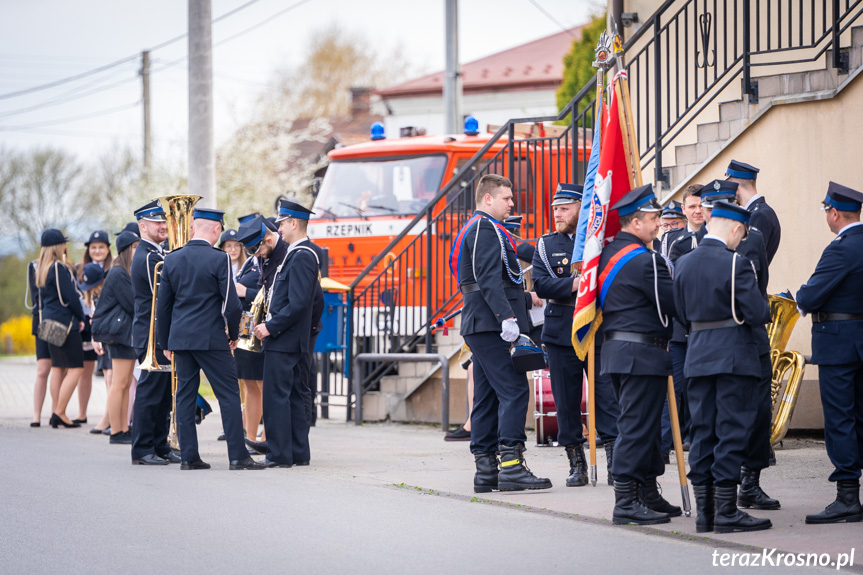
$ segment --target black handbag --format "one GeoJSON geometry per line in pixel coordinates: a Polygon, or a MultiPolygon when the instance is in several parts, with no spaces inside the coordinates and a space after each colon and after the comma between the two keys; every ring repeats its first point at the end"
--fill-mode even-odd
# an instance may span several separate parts
{"type": "MultiPolygon", "coordinates": [[[[39,302],[39,317],[40,321],[37,328],[37,337],[51,345],[58,347],[63,346],[71,330],[73,320],[67,325],[57,320],[51,319],[42,319],[42,306],[41,293],[40,291],[39,302]]],[[[63,301],[59,286],[59,280],[55,262],[55,277],[57,284],[58,295],[60,299],[60,303],[66,308],[68,304],[63,301]]]]}
{"type": "Polygon", "coordinates": [[[112,344],[127,345],[131,337],[131,316],[118,304],[106,309],[100,308],[97,304],[92,320],[91,326],[92,340],[108,344],[112,344]]]}

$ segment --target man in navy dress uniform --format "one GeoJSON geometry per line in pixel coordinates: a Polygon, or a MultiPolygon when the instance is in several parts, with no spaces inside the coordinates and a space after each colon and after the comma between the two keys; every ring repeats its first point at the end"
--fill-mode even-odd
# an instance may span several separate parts
{"type": "Polygon", "coordinates": [[[771,527],[770,520],[753,518],[737,508],[737,485],[740,480],[740,469],[746,459],[758,409],[756,398],[758,383],[762,376],[756,332],[763,329],[770,318],[769,306],[756,280],[753,264],[734,250],[747,232],[750,214],[738,205],[723,201],[712,202],[709,229],[696,250],[678,259],[675,270],[674,294],[680,320],[690,333],[684,370],[688,383],[688,397],[692,419],[689,477],[694,487],[698,512],[696,524],[698,533],[715,530],[719,533],[760,530],[771,527]]]}
{"type": "Polygon", "coordinates": [[[825,249],[813,274],[797,293],[798,306],[801,311],[812,315],[812,363],[818,365],[820,393],[824,413],[826,450],[835,468],[828,480],[837,483],[837,498],[823,512],[806,516],[806,523],[815,524],[862,521],[863,517],[859,496],[861,469],[863,465],[863,228],[860,221],[863,193],[830,181],[823,205],[828,226],[837,236],[825,249]]]}
{"type": "MultiPolygon", "coordinates": [[[[142,371],[138,381],[133,409],[132,443],[131,454],[133,464],[152,465],[166,465],[170,463],[180,463],[180,457],[172,451],[167,439],[170,428],[170,413],[172,405],[170,372],[142,371]]],[[[138,232],[141,238],[131,264],[131,277],[135,306],[132,330],[132,342],[138,354],[139,361],[143,361],[148,346],[154,282],[154,269],[157,263],[163,261],[164,255],[161,245],[168,235],[165,213],[159,201],[154,199],[134,212],[138,225],[138,232]]],[[[156,357],[163,365],[168,363],[162,354],[162,349],[157,347],[156,357]]]]}
{"type": "Polygon", "coordinates": [[[756,187],[756,180],[760,169],[742,162],[732,160],[727,168],[726,175],[729,181],[739,184],[737,191],[738,203],[751,212],[751,226],[761,231],[764,237],[768,263],[772,262],[780,243],[781,235],[781,227],[777,216],[772,207],[767,204],[764,197],[758,194],[756,187]]]}
{"type": "Polygon", "coordinates": [[[250,470],[263,469],[264,465],[253,460],[244,444],[238,382],[235,364],[231,351],[236,348],[240,316],[242,309],[237,295],[229,256],[213,246],[218,242],[224,226],[222,211],[202,208],[193,210],[192,238],[182,247],[167,255],[162,269],[157,300],[157,336],[160,347],[173,356],[178,380],[176,396],[176,415],[183,470],[209,469],[210,465],[202,461],[199,454],[195,420],[195,411],[201,370],[203,370],[219,402],[226,439],[231,470],[250,470]]]}
{"type": "Polygon", "coordinates": [[[456,237],[450,259],[451,270],[455,272],[464,298],[463,318],[460,331],[473,354],[474,402],[471,418],[471,448],[476,464],[474,491],[480,493],[501,490],[547,489],[552,486],[550,480],[534,476],[524,464],[525,422],[529,400],[529,385],[525,374],[516,371],[511,361],[509,344],[529,330],[529,325],[522,282],[522,271],[517,259],[515,242],[502,224],[513,206],[512,183],[505,177],[488,173],[479,180],[475,195],[477,210],[456,237]],[[500,452],[501,459],[499,472],[496,451],[500,452]]]}
{"type": "Polygon", "coordinates": [[[682,202],[672,201],[662,210],[661,221],[661,225],[663,232],[661,239],[661,250],[662,255],[668,257],[670,248],[673,242],[680,234],[685,232],[686,228],[687,220],[682,208],[682,202]]]}
{"type": "Polygon", "coordinates": [[[672,330],[671,318],[675,315],[670,267],[660,254],[650,249],[659,232],[661,207],[656,200],[651,184],[632,189],[610,208],[619,213],[621,230],[602,251],[599,266],[599,302],[603,316],[604,340],[602,348],[602,373],[610,375],[619,397],[620,413],[613,465],[615,500],[613,519],[614,524],[634,523],[644,525],[670,522],[670,517],[682,514],[680,508],[665,501],[658,492],[656,478],[665,472],[660,450],[660,420],[671,367],[667,346],[672,330]]]}
{"type": "MultiPolygon", "coordinates": [[[[573,316],[579,280],[571,272],[574,238],[577,229],[583,189],[581,185],[560,183],[552,202],[556,231],[540,237],[532,260],[534,289],[539,297],[547,300],[542,331],[542,342],[546,345],[551,382],[558,422],[558,443],[564,446],[569,460],[570,474],[566,481],[566,486],[583,486],[588,484],[586,460],[583,446],[586,441],[582,428],[581,409],[585,364],[579,359],[572,346],[571,337],[573,316]]],[[[602,377],[595,379],[597,433],[608,448],[609,480],[611,476],[611,447],[617,436],[617,401],[610,380],[602,377]]]]}
{"type": "Polygon", "coordinates": [[[315,284],[319,284],[319,262],[315,251],[308,245],[307,228],[310,210],[294,202],[281,200],[277,219],[282,239],[288,246],[282,262],[272,262],[278,265],[270,294],[267,321],[255,327],[255,335],[263,341],[264,362],[263,413],[267,439],[267,466],[272,467],[290,467],[294,465],[310,465],[309,430],[303,391],[308,372],[304,366],[308,356],[311,336],[315,284]]]}

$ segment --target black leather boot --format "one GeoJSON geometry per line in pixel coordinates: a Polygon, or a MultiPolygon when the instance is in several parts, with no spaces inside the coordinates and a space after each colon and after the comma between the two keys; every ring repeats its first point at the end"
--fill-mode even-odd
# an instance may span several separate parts
{"type": "Polygon", "coordinates": [[[585,486],[588,484],[587,467],[583,445],[581,444],[575,444],[564,447],[568,457],[570,468],[570,474],[566,480],[566,486],[571,487],[585,486]]]}
{"type": "Polygon", "coordinates": [[[745,508],[751,508],[761,510],[776,510],[780,509],[780,504],[778,500],[769,497],[760,486],[760,470],[752,470],[743,465],[741,468],[741,483],[737,503],[738,507],[745,508]]]}
{"type": "Polygon", "coordinates": [[[652,479],[643,484],[638,484],[638,494],[642,503],[651,510],[660,513],[664,513],[671,517],[676,517],[681,515],[682,511],[680,507],[671,504],[661,496],[656,480],[652,479]]]}
{"type": "Polygon", "coordinates": [[[476,470],[474,481],[474,493],[487,493],[498,489],[498,471],[499,473],[498,461],[495,453],[474,453],[475,458],[476,470]]]}
{"type": "Polygon", "coordinates": [[[527,467],[523,459],[524,444],[513,446],[499,445],[500,461],[500,471],[498,475],[498,487],[500,491],[512,491],[548,489],[553,485],[549,479],[536,477],[527,467]]]}
{"type": "Polygon", "coordinates": [[[806,524],[825,524],[845,522],[860,522],[863,518],[863,509],[861,505],[859,496],[860,484],[858,479],[852,480],[841,480],[837,482],[837,495],[835,501],[829,505],[821,513],[808,515],[805,519],[806,524]]]}
{"type": "Polygon", "coordinates": [[[696,519],[696,532],[701,533],[714,531],[714,518],[715,512],[714,487],[713,483],[708,485],[693,486],[696,503],[697,516],[696,519]]]}
{"type": "Polygon", "coordinates": [[[666,523],[670,522],[669,516],[664,513],[658,513],[647,508],[639,499],[637,493],[637,485],[635,481],[625,482],[614,480],[615,502],[613,513],[613,523],[618,525],[631,523],[639,525],[648,525],[666,523]]]}
{"type": "Polygon", "coordinates": [[[715,490],[715,504],[714,529],[717,534],[737,532],[765,530],[773,526],[769,519],[761,519],[753,517],[737,508],[737,485],[723,487],[716,485],[715,490]]]}
{"type": "Polygon", "coordinates": [[[612,466],[614,446],[614,441],[608,441],[604,443],[604,447],[606,455],[607,463],[607,480],[609,486],[614,484],[612,472],[612,466]]]}

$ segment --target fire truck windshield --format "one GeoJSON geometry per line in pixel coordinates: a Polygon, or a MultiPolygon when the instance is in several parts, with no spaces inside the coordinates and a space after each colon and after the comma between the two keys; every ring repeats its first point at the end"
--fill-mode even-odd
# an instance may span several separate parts
{"type": "Polygon", "coordinates": [[[316,218],[398,215],[414,215],[424,208],[440,189],[447,160],[445,154],[435,155],[377,159],[360,161],[334,161],[328,165],[315,205],[316,218]]]}

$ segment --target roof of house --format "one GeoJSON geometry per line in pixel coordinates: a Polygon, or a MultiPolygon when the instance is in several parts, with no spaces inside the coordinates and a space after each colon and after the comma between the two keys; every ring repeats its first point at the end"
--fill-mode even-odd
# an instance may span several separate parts
{"type": "MultiPolygon", "coordinates": [[[[570,49],[574,40],[580,39],[582,26],[579,26],[461,65],[463,92],[467,93],[504,91],[527,88],[544,88],[555,87],[561,83],[564,69],[563,58],[570,49]]],[[[393,98],[442,94],[445,72],[441,71],[376,91],[383,98],[393,98]]]]}

